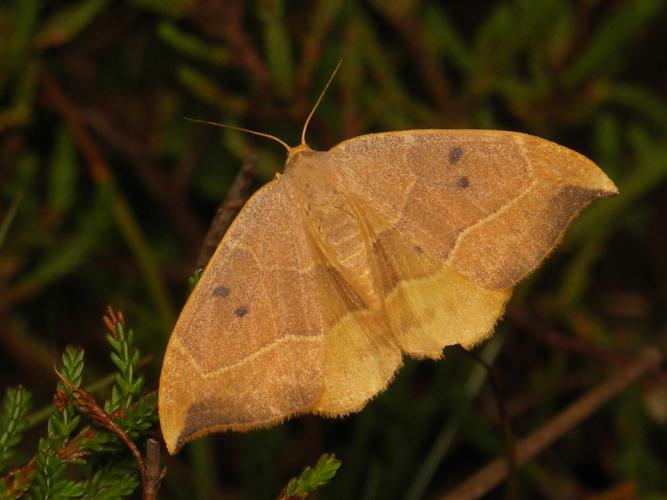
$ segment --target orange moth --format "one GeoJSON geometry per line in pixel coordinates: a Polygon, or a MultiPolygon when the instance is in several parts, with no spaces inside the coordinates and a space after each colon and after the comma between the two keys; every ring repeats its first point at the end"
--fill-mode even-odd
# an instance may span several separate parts
{"type": "Polygon", "coordinates": [[[242,209],[220,243],[178,319],[165,355],[159,387],[159,415],[169,453],[175,453],[184,443],[211,432],[250,429],[273,425],[302,412],[336,416],[360,410],[368,400],[384,389],[406,356],[439,359],[446,345],[474,346],[490,335],[515,285],[539,265],[560,241],[569,222],[594,199],[618,193],[615,185],[594,163],[578,153],[544,139],[520,133],[491,130],[412,130],[371,134],[349,139],[324,152],[312,150],[305,142],[306,127],[320,100],[321,95],[303,127],[301,143],[293,148],[275,137],[288,151],[284,172],[255,193],[242,209]]]}

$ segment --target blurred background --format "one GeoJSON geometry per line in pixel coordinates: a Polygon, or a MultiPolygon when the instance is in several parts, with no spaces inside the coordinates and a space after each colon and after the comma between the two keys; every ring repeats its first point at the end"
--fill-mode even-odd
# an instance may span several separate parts
{"type": "MultiPolygon", "coordinates": [[[[184,121],[186,115],[266,131],[296,145],[304,118],[340,58],[344,62],[309,129],[310,146],[325,150],[343,140],[363,133],[415,128],[480,128],[516,130],[542,136],[583,153],[599,164],[620,188],[621,196],[595,202],[573,225],[561,247],[517,291],[494,337],[475,351],[492,365],[515,437],[525,436],[577,397],[619,370],[647,346],[667,350],[667,4],[662,0],[353,1],[219,0],[4,0],[0,5],[0,389],[20,383],[32,390],[37,407],[50,403],[55,385],[54,361],[69,343],[86,350],[85,379],[92,382],[113,371],[100,320],[107,303],[124,310],[147,362],[147,387],[155,390],[165,344],[185,297],[209,223],[244,162],[258,155],[255,189],[283,168],[284,150],[271,141],[184,121]]],[[[446,349],[444,361],[407,362],[389,388],[358,414],[336,421],[307,416],[270,430],[213,436],[191,444],[168,462],[163,498],[274,498],[289,479],[325,452],[333,452],[343,461],[339,473],[320,494],[320,498],[399,499],[434,498],[506,450],[505,437],[485,368],[457,349],[446,349]]],[[[511,489],[513,498],[667,498],[667,376],[659,373],[633,385],[518,472],[511,489]]],[[[22,458],[30,458],[45,423],[31,428],[22,458]]],[[[501,485],[487,498],[506,498],[509,490],[501,485]]]]}

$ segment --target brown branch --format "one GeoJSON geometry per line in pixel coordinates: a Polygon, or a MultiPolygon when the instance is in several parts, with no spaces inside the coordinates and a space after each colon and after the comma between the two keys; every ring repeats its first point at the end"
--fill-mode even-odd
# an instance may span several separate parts
{"type": "MultiPolygon", "coordinates": [[[[73,386],[61,374],[56,372],[62,382],[70,391],[79,412],[88,416],[99,426],[116,435],[128,448],[136,461],[142,479],[143,489],[143,499],[148,500],[155,500],[158,490],[165,471],[160,469],[160,447],[156,440],[149,439],[147,445],[147,462],[144,462],[143,458],[137,447],[127,434],[97,402],[91,394],[84,390],[73,386]]],[[[83,454],[79,451],[77,455],[77,444],[71,442],[60,450],[59,454],[64,460],[67,456],[71,458],[77,458],[83,454]],[[68,455],[60,455],[60,452],[68,453],[68,455]]],[[[93,436],[85,436],[89,439],[93,436]]]]}
{"type": "Polygon", "coordinates": [[[166,468],[161,468],[160,464],[161,460],[161,448],[159,442],[153,438],[149,438],[147,442],[145,466],[145,471],[143,495],[143,500],[153,500],[157,499],[159,488],[166,472],[166,468]]]}
{"type": "Polygon", "coordinates": [[[4,483],[5,492],[9,498],[20,498],[22,493],[26,491],[29,486],[30,477],[37,468],[37,462],[34,456],[30,461],[23,466],[9,472],[0,479],[0,482],[4,483]]]}
{"type": "Polygon", "coordinates": [[[49,103],[62,114],[65,121],[72,132],[79,148],[86,160],[86,164],[89,168],[91,175],[96,182],[103,185],[109,184],[112,178],[111,171],[104,160],[99,150],[93,141],[91,136],[85,128],[81,115],[70,100],[64,93],[56,82],[44,70],[40,75],[40,81],[45,91],[45,96],[49,103]]]}
{"type": "MultiPolygon", "coordinates": [[[[94,438],[98,433],[97,429],[89,428],[80,432],[56,451],[57,456],[64,462],[79,459],[88,455],[89,451],[81,449],[81,442],[85,442],[94,438]]],[[[30,479],[30,477],[37,468],[37,457],[32,457],[26,464],[15,469],[5,474],[0,480],[4,484],[8,493],[19,493],[30,479]]],[[[9,498],[16,498],[10,495],[9,498]]]]}
{"type": "MultiPolygon", "coordinates": [[[[659,366],[663,358],[657,350],[647,350],[633,363],[617,374],[590,391],[559,414],[549,420],[537,430],[519,442],[516,448],[517,465],[522,465],[529,461],[597,410],[605,403],[625,389],[634,381],[659,366]]],[[[499,457],[475,473],[453,490],[441,498],[441,500],[473,500],[479,498],[492,490],[506,478],[509,471],[506,457],[499,457]]]]}
{"type": "MultiPolygon", "coordinates": [[[[66,387],[72,392],[79,411],[86,414],[96,423],[102,427],[118,435],[130,450],[134,449],[133,455],[136,461],[138,451],[125,432],[112,421],[110,416],[98,405],[90,393],[82,389],[73,387],[56,371],[57,375],[66,387]],[[79,399],[72,389],[84,394],[83,399],[79,399]],[[91,410],[91,400],[97,408],[91,410]],[[115,430],[110,427],[120,430],[125,439],[115,430]],[[106,425],[106,420],[111,422],[111,426],[106,425]],[[79,406],[78,401],[84,406],[79,406]]],[[[81,431],[56,451],[59,458],[65,462],[82,458],[90,454],[90,450],[82,449],[82,445],[98,436],[99,430],[95,428],[88,428],[81,431]]],[[[31,474],[36,470],[37,464],[36,457],[32,457],[26,464],[7,473],[0,478],[0,482],[4,483],[8,492],[18,491],[28,481],[31,474]]],[[[143,461],[139,455],[139,467],[142,480],[146,485],[146,476],[142,468],[143,461]]],[[[63,395],[57,392],[54,398],[56,406],[62,402],[63,395]]],[[[148,478],[149,483],[152,478],[148,478]]]]}
{"type": "Polygon", "coordinates": [[[204,268],[207,264],[232,221],[238,212],[243,206],[248,197],[248,189],[254,177],[258,162],[257,156],[253,156],[243,164],[231,186],[226,197],[219,206],[207,233],[198,258],[197,263],[197,268],[204,268]]]}
{"type": "Polygon", "coordinates": [[[97,402],[91,394],[83,389],[75,387],[64,377],[56,370],[56,373],[60,379],[62,384],[66,386],[69,390],[73,397],[75,405],[80,413],[86,415],[96,424],[117,435],[120,440],[127,446],[136,461],[143,479],[145,476],[145,468],[143,458],[139,452],[137,447],[127,434],[97,402]]]}

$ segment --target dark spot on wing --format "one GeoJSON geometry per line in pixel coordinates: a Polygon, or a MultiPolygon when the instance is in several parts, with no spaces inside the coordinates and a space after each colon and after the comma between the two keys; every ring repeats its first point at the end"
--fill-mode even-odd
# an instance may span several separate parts
{"type": "Polygon", "coordinates": [[[463,152],[462,148],[458,146],[454,146],[450,151],[449,154],[449,163],[451,164],[455,164],[459,161],[462,156],[463,152]]]}
{"type": "Polygon", "coordinates": [[[222,286],[218,286],[213,289],[212,294],[215,297],[226,298],[224,297],[230,296],[229,295],[231,291],[228,287],[222,286]]]}
{"type": "Polygon", "coordinates": [[[467,176],[463,176],[459,178],[457,182],[457,186],[461,188],[467,188],[470,186],[470,182],[467,176]]]}
{"type": "Polygon", "coordinates": [[[245,306],[238,306],[234,311],[234,313],[237,317],[241,318],[248,314],[248,308],[245,306]]]}
{"type": "Polygon", "coordinates": [[[424,251],[423,250],[420,245],[416,245],[415,244],[414,249],[417,254],[420,254],[424,251]]]}

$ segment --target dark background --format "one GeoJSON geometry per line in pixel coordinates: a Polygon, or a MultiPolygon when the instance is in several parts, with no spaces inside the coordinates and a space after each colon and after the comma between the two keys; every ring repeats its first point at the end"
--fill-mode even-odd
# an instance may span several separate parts
{"type": "MultiPolygon", "coordinates": [[[[531,432],[581,394],[620,369],[647,346],[667,349],[667,4],[662,0],[529,0],[445,2],[404,0],[394,2],[191,0],[63,1],[7,0],[0,3],[0,221],[11,221],[0,245],[0,387],[22,383],[33,391],[38,406],[48,404],[56,381],[52,365],[67,343],[86,348],[86,380],[93,381],[112,370],[99,319],[107,303],[122,309],[149,361],[147,386],[155,389],[165,343],[183,301],[207,227],[242,163],[255,153],[261,158],[255,188],[281,169],[285,154],[278,145],[254,137],[185,122],[186,115],[270,132],[295,145],[305,116],[339,59],[344,63],[309,129],[309,144],[320,150],[362,133],[414,128],[493,128],[533,133],[572,148],[594,159],[620,187],[620,197],[598,201],[574,223],[565,240],[544,266],[519,287],[494,337],[475,351],[493,365],[516,438],[531,432]],[[81,142],[81,129],[91,134],[92,143],[81,142]]],[[[344,462],[337,477],[321,492],[324,498],[381,499],[435,497],[505,450],[505,439],[490,386],[480,365],[457,349],[448,349],[444,361],[407,362],[389,389],[357,415],[334,421],[307,416],[270,430],[213,436],[190,445],[169,462],[163,498],[273,498],[289,479],[324,452],[334,452],[344,462]],[[452,437],[440,454],[431,452],[446,434],[452,437]]],[[[519,471],[514,498],[667,498],[667,377],[657,373],[624,392],[519,471]]],[[[500,486],[488,498],[504,498],[505,488],[500,486]]]]}

